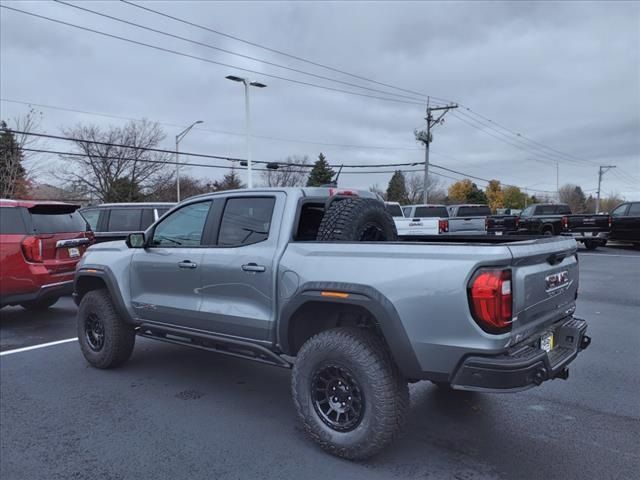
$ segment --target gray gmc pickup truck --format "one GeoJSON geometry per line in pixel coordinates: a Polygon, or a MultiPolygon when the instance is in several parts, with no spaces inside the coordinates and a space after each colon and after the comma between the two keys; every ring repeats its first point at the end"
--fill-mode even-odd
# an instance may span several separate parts
{"type": "Polygon", "coordinates": [[[78,339],[86,360],[96,368],[113,368],[129,359],[137,336],[199,348],[292,369],[292,392],[295,408],[308,434],[324,449],[343,458],[362,459],[379,452],[397,436],[409,412],[408,383],[426,379],[445,389],[509,392],[527,389],[554,378],[568,378],[568,365],[590,342],[585,321],[573,317],[578,288],[578,263],[575,240],[562,238],[424,236],[420,242],[397,242],[394,223],[381,201],[332,188],[286,188],[232,191],[202,195],[182,202],[142,233],[132,233],[126,240],[95,245],[89,248],[76,270],[74,298],[78,305],[78,339]]]}

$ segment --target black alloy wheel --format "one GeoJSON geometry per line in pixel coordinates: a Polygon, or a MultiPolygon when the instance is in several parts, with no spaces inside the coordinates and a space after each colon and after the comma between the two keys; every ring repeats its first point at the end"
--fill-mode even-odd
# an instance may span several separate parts
{"type": "Polygon", "coordinates": [[[320,367],[314,374],[311,383],[311,395],[315,411],[323,422],[332,429],[339,432],[345,432],[350,431],[357,427],[361,421],[365,410],[365,402],[363,393],[359,384],[347,369],[333,364],[320,367]]]}
{"type": "Polygon", "coordinates": [[[88,315],[85,321],[85,337],[90,348],[97,352],[103,349],[105,338],[105,332],[103,323],[96,314],[93,313],[88,315]]]}

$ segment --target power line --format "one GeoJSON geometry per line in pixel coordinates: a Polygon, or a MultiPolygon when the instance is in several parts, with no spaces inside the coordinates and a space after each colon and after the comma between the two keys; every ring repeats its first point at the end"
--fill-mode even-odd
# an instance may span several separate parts
{"type": "Polygon", "coordinates": [[[279,68],[308,76],[341,84],[378,93],[395,96],[412,100],[419,101],[422,99],[410,96],[368,87],[320,75],[268,61],[222,48],[213,45],[177,35],[133,22],[117,17],[76,5],[60,0],[53,0],[57,3],[83,11],[142,29],[211,49],[231,55],[236,56],[279,68]]]}
{"type": "Polygon", "coordinates": [[[67,22],[0,4],[0,8],[6,9],[70,27],[141,46],[168,53],[204,62],[251,73],[292,83],[346,94],[386,101],[414,105],[423,105],[422,103],[394,98],[383,97],[326,86],[266,73],[233,65],[186,53],[162,47],[94,29],[67,22]]]}
{"type": "MultiPolygon", "coordinates": [[[[426,98],[426,94],[399,87],[394,85],[381,82],[359,75],[316,62],[266,46],[235,36],[174,16],[125,0],[120,0],[124,3],[129,5],[178,22],[231,39],[274,53],[305,63],[354,78],[408,93],[426,98]]],[[[431,98],[450,104],[450,100],[432,96],[431,98]]]]}
{"type": "MultiPolygon", "coordinates": [[[[396,146],[367,145],[347,144],[313,141],[290,138],[261,135],[252,134],[252,138],[257,138],[275,141],[335,147],[344,148],[364,149],[387,150],[400,150],[417,151],[422,149],[418,147],[396,146]]],[[[48,109],[98,116],[115,119],[133,121],[139,121],[143,119],[103,113],[73,108],[49,105],[3,98],[0,98],[0,101],[5,102],[48,109]]],[[[244,137],[246,133],[212,129],[208,128],[197,127],[193,130],[229,135],[240,136],[244,137]]],[[[154,121],[156,123],[166,126],[184,128],[183,124],[154,121]]]]}

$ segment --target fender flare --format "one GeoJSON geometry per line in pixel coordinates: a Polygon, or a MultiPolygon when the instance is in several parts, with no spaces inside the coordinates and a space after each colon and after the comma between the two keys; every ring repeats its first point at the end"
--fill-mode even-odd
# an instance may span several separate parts
{"type": "Polygon", "coordinates": [[[117,312],[125,322],[132,324],[136,323],[126,307],[119,288],[114,273],[107,267],[102,265],[98,267],[89,265],[85,265],[76,272],[74,279],[74,287],[73,298],[76,305],[79,305],[81,300],[78,287],[81,280],[88,277],[97,278],[101,279],[105,284],[117,312]]]}
{"type": "Polygon", "coordinates": [[[282,352],[288,355],[294,355],[293,346],[289,344],[289,330],[292,317],[305,304],[311,302],[322,302],[358,306],[367,310],[375,319],[397,365],[403,375],[407,378],[416,378],[420,376],[421,369],[413,348],[400,318],[392,302],[376,289],[370,286],[359,284],[336,282],[309,282],[301,285],[295,295],[288,299],[281,309],[277,329],[277,343],[282,352]],[[324,291],[339,292],[349,294],[346,298],[327,297],[320,294],[324,291]]]}

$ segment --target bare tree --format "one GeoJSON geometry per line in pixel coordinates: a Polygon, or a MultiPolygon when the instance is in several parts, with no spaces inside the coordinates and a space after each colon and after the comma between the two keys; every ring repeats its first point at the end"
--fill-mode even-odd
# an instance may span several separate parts
{"type": "Polygon", "coordinates": [[[559,191],[559,202],[568,204],[573,213],[584,213],[586,210],[586,197],[580,186],[572,184],[564,184],[559,191]]]}
{"type": "MultiPolygon", "coordinates": [[[[406,176],[407,201],[411,204],[418,204],[422,203],[424,187],[424,174],[415,172],[406,176]]],[[[427,186],[428,195],[430,203],[444,203],[446,193],[439,179],[430,175],[428,179],[427,186]]]]}
{"type": "Polygon", "coordinates": [[[278,168],[274,170],[270,169],[266,171],[262,172],[262,179],[266,187],[289,187],[302,186],[306,185],[309,169],[305,167],[309,165],[308,157],[292,156],[288,156],[284,162],[278,164],[278,168]]]}
{"type": "Polygon", "coordinates": [[[173,176],[165,162],[170,159],[169,154],[149,151],[150,148],[157,148],[166,136],[158,124],[145,120],[128,122],[124,127],[110,127],[104,130],[94,125],[81,125],[62,131],[66,136],[75,139],[72,143],[80,155],[76,156],[62,156],[68,167],[58,176],[69,184],[74,183],[79,186],[92,196],[104,202],[137,201],[154,190],[173,182],[173,176]]]}

